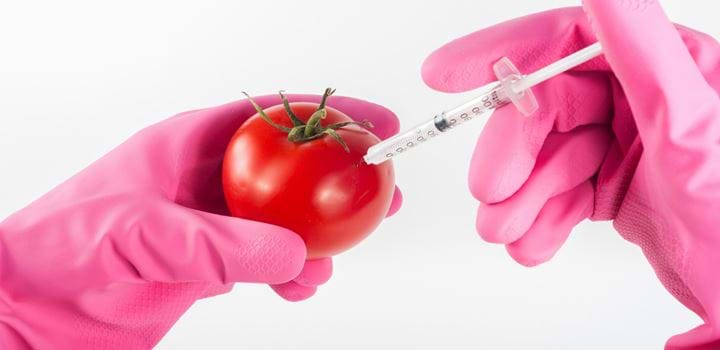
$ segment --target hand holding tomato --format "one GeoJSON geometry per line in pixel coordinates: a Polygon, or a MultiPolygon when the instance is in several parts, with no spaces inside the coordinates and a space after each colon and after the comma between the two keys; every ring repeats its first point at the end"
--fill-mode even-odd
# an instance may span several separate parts
{"type": "MultiPolygon", "coordinates": [[[[364,153],[363,146],[369,147],[369,136],[374,136],[381,140],[391,137],[399,131],[399,122],[394,113],[379,105],[349,97],[335,96],[328,100],[327,96],[309,95],[286,95],[287,103],[304,105],[303,111],[298,110],[297,114],[301,114],[303,118],[308,117],[308,111],[319,105],[327,98],[327,107],[340,112],[329,120],[324,120],[325,125],[335,122],[345,122],[347,117],[355,121],[366,122],[373,126],[369,131],[373,134],[368,136],[366,130],[362,130],[364,136],[360,139],[365,141],[346,159],[355,159],[361,152],[360,159],[364,153]]],[[[283,298],[294,301],[306,299],[315,293],[316,287],[329,279],[332,268],[331,258],[319,254],[317,259],[310,258],[300,275],[292,281],[271,287],[283,298]]],[[[248,129],[260,128],[264,132],[273,131],[273,127],[257,115],[257,109],[284,108],[282,95],[268,95],[242,101],[244,117],[242,125],[224,130],[227,134],[223,136],[229,152],[239,152],[233,146],[239,127],[245,128],[244,121],[252,122],[252,125],[248,125],[248,129]],[[253,113],[256,120],[252,121],[253,113]]],[[[402,193],[395,186],[389,206],[381,216],[391,216],[399,210],[402,202],[402,193]]],[[[370,232],[366,232],[359,235],[350,235],[349,238],[340,237],[339,242],[348,244],[339,250],[347,248],[356,243],[370,232]]],[[[321,147],[343,152],[343,147],[330,137],[325,137],[322,141],[325,146],[321,147]]],[[[236,159],[232,162],[234,171],[242,170],[243,155],[235,153],[236,159]]],[[[245,210],[247,210],[261,201],[256,202],[250,197],[233,197],[240,203],[251,203],[245,210]]],[[[314,234],[312,230],[298,226],[302,232],[303,239],[314,234]]],[[[269,219],[282,226],[285,222],[281,214],[269,219]]],[[[280,122],[289,115],[280,113],[272,114],[280,122]]],[[[273,135],[275,142],[288,136],[281,133],[279,139],[277,134],[273,135]]],[[[257,161],[262,161],[262,157],[255,158],[256,154],[247,154],[257,161]]],[[[306,208],[294,208],[296,212],[302,213],[306,208]]],[[[291,222],[296,216],[288,215],[287,222],[291,222]]],[[[318,147],[311,144],[299,147],[318,147]]],[[[378,204],[370,208],[378,211],[378,204]]],[[[330,232],[326,230],[318,230],[322,233],[330,232]]],[[[225,152],[226,162],[229,153],[225,152]]],[[[344,134],[345,130],[338,133],[344,134]]],[[[229,204],[229,208],[235,205],[229,204]]]]}
{"type": "MultiPolygon", "coordinates": [[[[228,143],[237,129],[256,112],[248,99],[221,106],[183,113],[145,129],[35,202],[0,222],[0,243],[2,259],[0,317],[0,342],[3,348],[152,348],[186,310],[198,299],[226,292],[237,282],[270,283],[278,294],[289,300],[301,300],[313,295],[316,287],[331,277],[331,259],[306,260],[306,245],[296,233],[278,226],[229,216],[223,193],[221,177],[222,162],[228,143]]],[[[398,121],[392,113],[380,106],[351,98],[335,97],[328,105],[350,116],[371,121],[378,137],[387,137],[398,131],[398,121]]],[[[289,101],[319,103],[321,96],[289,95],[289,101]]],[[[278,96],[257,98],[259,105],[265,108],[282,103],[278,96]]],[[[394,209],[399,206],[400,197],[396,195],[394,209]]]]}

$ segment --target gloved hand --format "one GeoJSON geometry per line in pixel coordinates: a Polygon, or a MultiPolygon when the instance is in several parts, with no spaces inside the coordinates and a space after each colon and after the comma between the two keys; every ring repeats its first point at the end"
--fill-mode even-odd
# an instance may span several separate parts
{"type": "MultiPolygon", "coordinates": [[[[256,112],[248,101],[244,100],[217,107],[184,113],[143,130],[86,169],[27,207],[0,223],[0,349],[148,349],[155,345],[176,321],[197,299],[229,291],[234,282],[256,282],[272,284],[275,291],[286,299],[301,300],[312,296],[317,286],[327,281],[332,271],[331,259],[305,261],[306,249],[301,238],[293,232],[276,226],[227,216],[221,182],[221,161],[228,142],[238,127],[256,112]]],[[[398,121],[392,112],[380,106],[352,98],[332,97],[327,104],[353,117],[370,120],[376,127],[372,130],[382,139],[398,131],[398,121]]],[[[281,103],[278,96],[267,96],[256,99],[264,107],[281,103]]],[[[320,102],[320,96],[290,95],[290,101],[320,102]]],[[[397,191],[389,215],[399,208],[401,197],[397,191]]]]}
{"type": "Polygon", "coordinates": [[[493,114],[478,140],[470,171],[470,190],[480,202],[476,226],[484,240],[505,244],[512,258],[529,267],[549,260],[566,239],[574,225],[584,219],[611,220],[624,238],[640,246],[668,291],[702,318],[706,324],[668,340],[667,349],[720,349],[720,231],[720,102],[717,91],[720,86],[720,48],[715,40],[705,34],[671,24],[656,1],[585,0],[585,13],[579,8],[560,9],[506,22],[453,41],[432,54],[423,65],[423,76],[428,85],[441,91],[456,92],[474,89],[494,80],[491,65],[506,55],[524,72],[531,72],[600,39],[605,55],[534,88],[541,109],[528,119],[509,106],[493,114]]]}

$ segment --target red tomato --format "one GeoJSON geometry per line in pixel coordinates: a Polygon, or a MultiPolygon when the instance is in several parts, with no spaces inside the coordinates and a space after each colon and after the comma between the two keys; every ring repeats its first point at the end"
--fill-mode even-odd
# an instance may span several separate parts
{"type": "MultiPolygon", "coordinates": [[[[333,256],[346,250],[357,244],[372,232],[384,218],[389,209],[394,191],[394,170],[390,161],[377,165],[368,165],[362,160],[368,148],[381,140],[364,128],[354,125],[336,129],[348,147],[347,152],[340,143],[329,135],[299,143],[288,141],[288,134],[272,126],[258,114],[252,117],[241,126],[232,139],[226,152],[223,167],[223,183],[225,195],[230,212],[235,216],[285,227],[299,234],[306,242],[309,259],[333,256]]],[[[266,115],[277,124],[290,128],[294,126],[281,104],[265,110],[266,115]]],[[[291,110],[305,123],[320,105],[313,103],[291,103],[291,110]]],[[[352,121],[349,117],[337,110],[327,107],[327,117],[322,120],[322,125],[352,121]]]]}

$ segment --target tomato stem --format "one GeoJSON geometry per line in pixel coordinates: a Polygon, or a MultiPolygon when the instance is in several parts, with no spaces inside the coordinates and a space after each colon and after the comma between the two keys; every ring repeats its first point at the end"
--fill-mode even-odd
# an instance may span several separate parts
{"type": "Polygon", "coordinates": [[[310,116],[304,130],[304,137],[308,137],[312,136],[316,134],[316,129],[321,126],[320,121],[325,118],[327,113],[325,108],[319,109],[310,116]]]}
{"type": "Polygon", "coordinates": [[[328,125],[326,128],[335,130],[350,125],[358,125],[364,128],[369,129],[374,127],[373,124],[368,121],[363,121],[359,122],[353,121],[349,121],[351,122],[342,122],[328,125]]]}
{"type": "Polygon", "coordinates": [[[294,113],[290,107],[289,101],[288,100],[284,94],[284,90],[279,90],[279,94],[281,98],[285,109],[288,114],[289,117],[293,123],[295,127],[304,125],[304,122],[297,117],[294,113]]]}
{"type": "Polygon", "coordinates": [[[327,88],[326,89],[322,97],[320,105],[318,109],[318,110],[325,109],[326,103],[328,98],[334,94],[336,90],[335,89],[327,88]]]}
{"type": "Polygon", "coordinates": [[[336,131],[341,128],[352,125],[357,125],[367,129],[373,128],[373,126],[368,120],[357,122],[358,121],[343,122],[331,124],[326,127],[322,126],[322,119],[325,119],[327,115],[326,103],[330,96],[334,95],[335,89],[327,88],[322,97],[319,107],[310,117],[306,123],[296,116],[291,108],[290,104],[283,91],[279,91],[280,96],[285,110],[293,125],[291,128],[278,124],[268,117],[261,106],[258,105],[247,93],[243,92],[262,119],[272,126],[280,131],[288,134],[288,141],[299,143],[306,142],[320,138],[326,135],[330,136],[340,144],[347,153],[351,152],[343,139],[336,131]]]}
{"type": "Polygon", "coordinates": [[[350,151],[347,145],[342,138],[335,130],[331,129],[327,129],[322,133],[325,133],[329,135],[333,138],[339,143],[340,143],[343,148],[348,154],[350,151]]]}
{"type": "Polygon", "coordinates": [[[291,129],[276,123],[270,118],[267,115],[264,111],[263,108],[258,105],[247,93],[243,91],[242,93],[246,96],[254,108],[261,117],[262,118],[272,126],[281,131],[290,133],[291,129]]]}

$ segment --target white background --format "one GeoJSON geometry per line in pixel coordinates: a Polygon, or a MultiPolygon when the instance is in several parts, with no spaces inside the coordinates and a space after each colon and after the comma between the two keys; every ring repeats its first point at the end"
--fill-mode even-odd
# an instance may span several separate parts
{"type": "MultiPolygon", "coordinates": [[[[241,89],[262,95],[283,88],[291,92],[320,93],[325,86],[337,87],[340,94],[365,98],[393,109],[407,127],[467,97],[437,94],[424,86],[419,75],[421,62],[433,49],[456,37],[510,18],[559,6],[574,5],[576,1],[502,0],[489,7],[481,1],[394,2],[390,1],[166,1],[1,1],[0,6],[0,218],[10,214],[93,161],[139,129],[181,111],[224,103],[239,98],[241,89]]],[[[499,247],[483,243],[474,232],[475,203],[465,187],[468,162],[481,121],[427,148],[396,161],[397,180],[405,193],[405,207],[359,247],[337,258],[334,278],[310,301],[294,304],[284,302],[263,285],[237,285],[233,293],[196,303],[158,346],[162,349],[365,349],[369,348],[538,349],[659,349],[670,335],[695,327],[700,321],[663,290],[638,248],[622,240],[607,223],[582,223],[552,262],[532,270],[518,266],[499,247]]],[[[720,26],[710,1],[664,1],[671,19],[718,36],[720,26]]]]}

